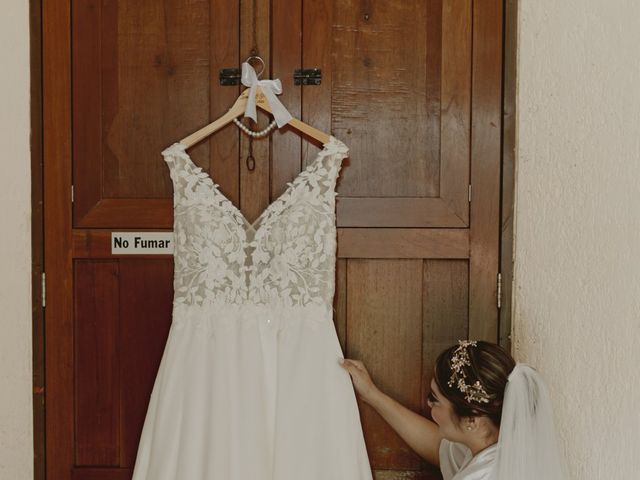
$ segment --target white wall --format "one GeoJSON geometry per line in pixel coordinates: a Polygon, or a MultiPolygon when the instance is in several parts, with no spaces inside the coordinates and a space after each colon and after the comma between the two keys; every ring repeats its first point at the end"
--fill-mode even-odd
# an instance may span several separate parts
{"type": "Polygon", "coordinates": [[[628,0],[520,0],[519,16],[516,221],[514,306],[514,345],[517,358],[539,367],[553,391],[558,423],[573,479],[640,478],[640,241],[640,3],[628,0]]]}
{"type": "Polygon", "coordinates": [[[23,0],[2,0],[0,19],[0,63],[2,70],[0,77],[0,223],[0,479],[25,480],[33,478],[32,388],[31,303],[31,276],[30,147],[29,86],[30,82],[28,2],[23,0]]]}

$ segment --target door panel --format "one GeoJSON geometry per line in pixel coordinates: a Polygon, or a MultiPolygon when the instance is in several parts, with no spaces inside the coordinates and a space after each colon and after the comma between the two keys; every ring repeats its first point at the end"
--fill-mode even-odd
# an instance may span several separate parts
{"type": "MultiPolygon", "coordinates": [[[[502,3],[498,0],[373,1],[369,0],[263,0],[249,1],[205,0],[162,2],[151,0],[54,0],[44,3],[45,265],[49,284],[47,302],[47,473],[54,479],[110,480],[130,478],[147,405],[171,322],[173,260],[169,256],[111,255],[111,233],[115,230],[169,230],[172,226],[171,182],[160,151],[226,112],[242,88],[219,85],[219,69],[239,66],[255,45],[266,62],[264,78],[280,78],[283,85],[282,101],[294,116],[337,137],[350,147],[350,157],[344,161],[337,188],[338,260],[336,270],[335,325],[345,356],[362,359],[381,388],[413,410],[429,417],[426,399],[437,353],[460,338],[498,339],[496,280],[498,265],[502,33],[502,3]],[[293,69],[321,67],[323,80],[319,86],[294,86],[293,69]]],[[[194,162],[204,169],[251,222],[315,156],[319,148],[286,127],[253,144],[255,170],[247,168],[248,140],[232,124],[189,150],[194,162]]],[[[437,479],[438,471],[417,456],[367,404],[358,403],[371,463],[376,480],[437,479]]],[[[260,112],[260,128],[269,120],[260,112]]]]}
{"type": "Polygon", "coordinates": [[[97,261],[82,260],[76,263],[74,283],[76,303],[75,310],[75,389],[76,421],[75,428],[76,448],[75,457],[78,465],[119,465],[120,436],[119,431],[120,407],[119,396],[120,374],[118,357],[114,355],[119,339],[117,323],[119,309],[118,280],[118,262],[109,260],[97,261]]]}
{"type": "MultiPolygon", "coordinates": [[[[223,113],[239,94],[239,88],[221,87],[216,81],[220,65],[236,65],[238,54],[238,10],[236,2],[200,0],[167,4],[150,0],[77,0],[72,3],[73,129],[74,227],[171,228],[171,183],[160,152],[171,143],[223,113]]],[[[202,143],[190,152],[195,161],[206,170],[223,163],[217,170],[237,177],[237,173],[225,165],[227,159],[237,154],[237,132],[216,135],[216,144],[202,143]]],[[[232,198],[237,197],[237,188],[227,193],[232,198]]]]}
{"type": "MultiPolygon", "coordinates": [[[[419,381],[422,365],[421,352],[422,344],[421,335],[416,334],[422,330],[422,261],[415,259],[391,260],[364,260],[354,259],[348,261],[347,274],[347,350],[349,355],[362,359],[373,377],[378,380],[379,387],[409,408],[416,411],[421,407],[421,386],[419,381]]],[[[368,445],[371,464],[374,469],[418,470],[421,462],[419,458],[372,409],[361,404],[364,428],[375,435],[370,435],[368,445]]]]}
{"type": "Polygon", "coordinates": [[[107,259],[83,258],[74,262],[75,334],[75,466],[80,469],[95,466],[119,468],[133,466],[139,437],[155,376],[168,334],[171,318],[172,280],[173,268],[170,259],[111,258],[107,259]]]}
{"type": "Polygon", "coordinates": [[[471,10],[469,1],[383,2],[340,2],[308,0],[304,2],[302,63],[308,67],[323,66],[323,85],[305,90],[303,96],[304,120],[330,130],[352,148],[348,167],[341,176],[337,209],[339,227],[467,227],[469,223],[469,150],[470,134],[471,10]]]}

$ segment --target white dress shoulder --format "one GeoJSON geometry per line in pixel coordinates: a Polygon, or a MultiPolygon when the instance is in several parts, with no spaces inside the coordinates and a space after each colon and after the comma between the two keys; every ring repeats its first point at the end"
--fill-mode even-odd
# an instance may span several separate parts
{"type": "Polygon", "coordinates": [[[469,448],[462,444],[444,439],[440,443],[439,452],[440,468],[443,476],[443,480],[493,480],[493,470],[496,460],[497,444],[492,445],[480,452],[474,457],[469,448]]]}

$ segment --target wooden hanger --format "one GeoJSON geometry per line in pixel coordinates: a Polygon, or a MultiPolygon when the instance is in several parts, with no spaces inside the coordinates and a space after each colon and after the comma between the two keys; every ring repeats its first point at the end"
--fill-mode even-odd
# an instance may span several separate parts
{"type": "MultiPolygon", "coordinates": [[[[194,145],[213,133],[219,130],[238,117],[244,114],[250,89],[246,88],[240,95],[228,112],[206,126],[182,139],[179,143],[188,148],[194,145]]],[[[329,142],[330,135],[306,124],[296,118],[292,118],[287,124],[299,131],[320,142],[324,145],[329,142]]],[[[256,106],[269,113],[273,113],[260,86],[256,86],[256,106]]]]}

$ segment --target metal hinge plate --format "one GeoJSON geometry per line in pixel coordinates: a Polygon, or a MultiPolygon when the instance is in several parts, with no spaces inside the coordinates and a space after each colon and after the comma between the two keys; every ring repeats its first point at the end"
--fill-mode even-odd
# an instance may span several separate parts
{"type": "Polygon", "coordinates": [[[236,68],[224,68],[226,69],[221,69],[219,73],[219,77],[220,85],[226,86],[235,85],[239,85],[241,76],[240,69],[236,68]]]}
{"type": "Polygon", "coordinates": [[[46,276],[45,272],[42,272],[41,277],[41,300],[43,309],[46,305],[46,276]]]}
{"type": "MultiPolygon", "coordinates": [[[[294,81],[294,85],[321,85],[322,73],[320,68],[310,68],[308,69],[295,69],[293,75],[294,81]]],[[[224,68],[219,71],[219,81],[221,86],[227,86],[240,85],[241,79],[241,70],[237,68],[224,68]]]]}
{"type": "Polygon", "coordinates": [[[498,273],[497,280],[497,308],[499,309],[501,308],[502,292],[502,280],[501,273],[498,273]]]}
{"type": "Polygon", "coordinates": [[[320,68],[311,68],[309,69],[296,69],[294,72],[294,85],[320,85],[322,78],[322,73],[320,68]]]}

